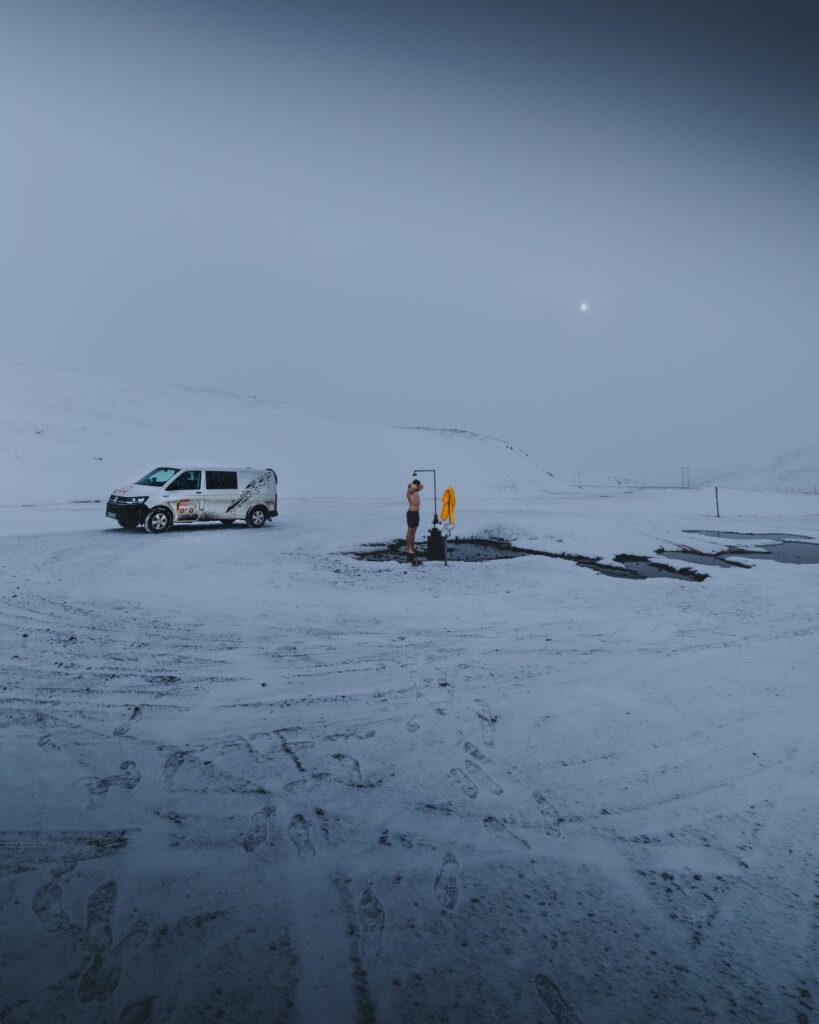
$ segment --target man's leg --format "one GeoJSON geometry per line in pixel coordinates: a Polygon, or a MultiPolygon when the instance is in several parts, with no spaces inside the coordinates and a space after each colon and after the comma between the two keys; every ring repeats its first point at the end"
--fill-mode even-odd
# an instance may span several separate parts
{"type": "Polygon", "coordinates": [[[407,534],[407,547],[408,553],[415,554],[415,541],[416,527],[409,527],[407,534]]]}

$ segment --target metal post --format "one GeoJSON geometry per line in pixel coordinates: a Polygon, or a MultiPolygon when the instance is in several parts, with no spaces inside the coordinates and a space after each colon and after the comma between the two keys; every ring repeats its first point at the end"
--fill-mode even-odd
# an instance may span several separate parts
{"type": "Polygon", "coordinates": [[[433,524],[436,525],[440,522],[437,513],[437,475],[435,469],[414,470],[412,476],[416,476],[421,473],[433,473],[434,503],[434,511],[433,524]]]}
{"type": "Polygon", "coordinates": [[[719,505],[718,488],[719,487],[715,486],[715,491],[716,511],[716,515],[719,519],[720,516],[719,505]]]}

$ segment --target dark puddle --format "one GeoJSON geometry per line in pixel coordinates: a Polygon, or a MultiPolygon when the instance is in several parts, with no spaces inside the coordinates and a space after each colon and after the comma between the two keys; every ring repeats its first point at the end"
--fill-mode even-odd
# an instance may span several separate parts
{"type": "MultiPolygon", "coordinates": [[[[480,539],[449,539],[447,548],[448,560],[453,562],[480,561],[515,558],[530,554],[547,554],[517,548],[502,540],[480,539]]],[[[383,546],[377,544],[365,545],[366,550],[352,553],[357,559],[371,561],[406,561],[405,542],[402,538],[383,546]]],[[[421,560],[426,562],[426,546],[420,542],[417,547],[421,560]]]]}
{"type": "Polygon", "coordinates": [[[661,547],[657,549],[655,553],[671,560],[681,561],[720,568],[738,567],[748,569],[753,567],[743,562],[733,561],[720,554],[702,552],[692,548],[684,547],[679,550],[668,550],[661,547]]]}
{"type": "MultiPolygon", "coordinates": [[[[617,555],[614,560],[637,574],[638,578],[682,578],[701,583],[708,575],[701,573],[689,568],[680,569],[660,563],[654,562],[647,558],[628,555],[617,555]]],[[[604,571],[599,567],[597,571],[604,571]]]]}
{"type": "Polygon", "coordinates": [[[769,540],[774,541],[792,541],[813,540],[811,536],[782,533],[747,533],[726,531],[704,530],[685,530],[681,532],[702,536],[730,538],[732,540],[759,541],[769,540]]]}
{"type": "MultiPolygon", "coordinates": [[[[607,576],[624,579],[671,578],[701,583],[708,576],[687,567],[682,569],[656,562],[642,556],[619,554],[613,560],[614,564],[602,562],[601,558],[517,547],[502,539],[478,538],[455,538],[448,541],[448,560],[452,562],[478,562],[527,556],[537,556],[569,561],[607,576]]],[[[360,560],[385,562],[389,561],[406,562],[405,541],[398,539],[384,546],[374,544],[365,546],[366,550],[350,553],[360,560]]],[[[426,561],[425,547],[422,543],[419,547],[419,561],[426,561]]]]}
{"type": "MultiPolygon", "coordinates": [[[[746,548],[730,545],[723,551],[713,553],[712,557],[728,564],[737,565],[742,563],[728,562],[728,556],[737,556],[758,560],[769,560],[791,564],[819,564],[819,544],[802,535],[775,533],[766,533],[760,534],[711,531],[683,531],[689,533],[698,533],[705,536],[724,537],[736,540],[756,541],[763,543],[773,541],[760,548],[746,548]]],[[[674,553],[663,551],[664,557],[674,557],[674,553]]]]}
{"type": "Polygon", "coordinates": [[[819,564],[819,544],[813,543],[784,541],[765,549],[753,549],[729,548],[725,554],[742,556],[748,558],[777,561],[782,563],[797,564],[819,564]]]}

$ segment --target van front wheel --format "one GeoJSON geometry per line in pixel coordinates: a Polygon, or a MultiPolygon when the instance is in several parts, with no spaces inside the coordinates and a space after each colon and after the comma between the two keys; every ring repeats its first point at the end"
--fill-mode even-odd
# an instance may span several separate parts
{"type": "Polygon", "coordinates": [[[266,524],[268,516],[267,509],[263,506],[257,505],[250,509],[246,517],[246,522],[249,527],[258,528],[262,527],[266,524]]]}
{"type": "Polygon", "coordinates": [[[171,514],[168,509],[160,507],[150,512],[145,520],[145,528],[147,532],[154,534],[166,532],[171,526],[173,521],[171,514]]]}

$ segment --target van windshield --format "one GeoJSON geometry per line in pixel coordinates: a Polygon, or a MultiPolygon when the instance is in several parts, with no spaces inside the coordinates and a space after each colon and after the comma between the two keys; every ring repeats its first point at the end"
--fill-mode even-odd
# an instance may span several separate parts
{"type": "Polygon", "coordinates": [[[155,469],[137,481],[135,482],[139,485],[157,487],[164,486],[173,476],[179,472],[178,468],[159,467],[155,469]]]}

